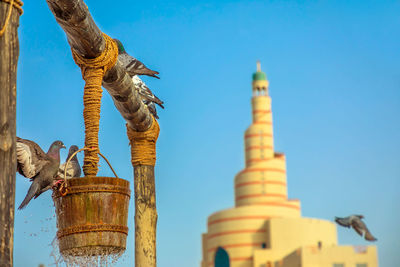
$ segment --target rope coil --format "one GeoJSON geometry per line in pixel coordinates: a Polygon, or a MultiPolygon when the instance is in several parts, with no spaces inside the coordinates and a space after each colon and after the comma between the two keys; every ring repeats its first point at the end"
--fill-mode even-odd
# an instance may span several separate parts
{"type": "Polygon", "coordinates": [[[158,138],[160,129],[158,122],[152,117],[153,121],[151,127],[147,130],[143,132],[139,132],[134,130],[127,125],[127,134],[130,141],[131,147],[131,161],[133,166],[146,165],[155,166],[156,160],[156,142],[158,138]]]}
{"type": "Polygon", "coordinates": [[[20,0],[0,0],[2,2],[8,3],[9,4],[9,8],[7,12],[6,18],[3,26],[0,30],[0,36],[2,36],[5,32],[6,30],[11,17],[12,11],[12,7],[16,8],[20,14],[21,16],[23,13],[23,8],[22,10],[23,2],[20,0]]]}
{"type": "Polygon", "coordinates": [[[105,47],[101,55],[95,58],[89,59],[84,58],[72,49],[73,58],[76,64],[81,68],[82,76],[85,81],[84,94],[83,98],[84,106],[83,114],[85,126],[85,147],[88,148],[85,152],[83,169],[85,176],[96,176],[98,169],[98,163],[99,159],[98,155],[99,151],[98,138],[102,92],[102,88],[101,87],[104,74],[115,65],[118,57],[118,49],[117,45],[112,38],[103,33],[103,37],[105,41],[105,47]]]}

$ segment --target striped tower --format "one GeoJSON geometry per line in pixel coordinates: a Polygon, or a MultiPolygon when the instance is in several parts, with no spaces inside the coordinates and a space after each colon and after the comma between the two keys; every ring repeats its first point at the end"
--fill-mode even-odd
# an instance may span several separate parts
{"type": "Polygon", "coordinates": [[[286,167],[284,154],[274,152],[273,143],[271,100],[268,94],[268,88],[269,84],[265,73],[261,71],[260,63],[257,63],[257,71],[253,75],[252,89],[253,93],[252,102],[252,112],[253,122],[245,133],[245,168],[235,176],[235,208],[219,211],[208,217],[208,232],[203,235],[203,257],[202,266],[219,266],[216,262],[223,252],[229,255],[230,267],[253,267],[253,255],[255,250],[263,248],[270,248],[270,236],[267,232],[266,225],[267,221],[272,218],[300,218],[300,202],[296,200],[287,200],[286,167]]]}
{"type": "Polygon", "coordinates": [[[238,173],[235,178],[235,200],[236,206],[278,204],[283,206],[287,205],[291,206],[295,204],[298,208],[298,202],[287,201],[286,168],[286,162],[284,153],[275,153],[273,145],[273,133],[271,103],[271,99],[268,93],[269,83],[265,73],[261,71],[260,63],[257,61],[257,71],[253,75],[252,89],[253,93],[252,102],[252,123],[245,133],[245,161],[246,165],[245,169],[238,173]]]}

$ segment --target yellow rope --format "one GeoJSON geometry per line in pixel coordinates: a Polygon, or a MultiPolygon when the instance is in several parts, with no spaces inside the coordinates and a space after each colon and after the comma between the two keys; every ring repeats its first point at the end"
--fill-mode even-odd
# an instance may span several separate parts
{"type": "Polygon", "coordinates": [[[15,7],[19,12],[21,16],[23,12],[22,8],[23,2],[19,0],[0,0],[2,2],[8,3],[9,4],[9,8],[7,12],[6,20],[5,20],[3,28],[0,31],[0,37],[4,34],[6,30],[11,17],[12,11],[12,7],[15,7]]]}
{"type": "Polygon", "coordinates": [[[90,148],[85,151],[83,170],[86,176],[96,176],[98,169],[99,154],[98,138],[102,89],[101,87],[104,74],[115,65],[118,57],[118,48],[116,43],[112,39],[112,38],[103,33],[103,37],[105,40],[105,48],[102,54],[96,58],[88,59],[82,57],[72,49],[72,53],[76,64],[82,69],[82,76],[85,81],[84,94],[84,109],[83,113],[85,125],[85,147],[90,148]]]}
{"type": "Polygon", "coordinates": [[[147,131],[141,132],[135,131],[127,125],[127,134],[130,141],[131,147],[131,161],[133,166],[144,165],[148,165],[155,166],[156,158],[156,142],[159,135],[160,128],[158,123],[153,116],[153,121],[151,126],[147,131]]]}

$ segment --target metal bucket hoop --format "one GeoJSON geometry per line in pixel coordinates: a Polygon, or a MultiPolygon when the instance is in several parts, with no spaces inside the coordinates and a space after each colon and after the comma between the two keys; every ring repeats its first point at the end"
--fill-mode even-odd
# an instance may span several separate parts
{"type": "MultiPolygon", "coordinates": [[[[69,158],[66,162],[64,169],[64,182],[61,184],[59,189],[58,190],[59,194],[62,196],[66,196],[68,192],[67,186],[68,188],[67,175],[66,176],[68,165],[73,157],[78,153],[85,150],[90,150],[90,148],[86,147],[84,147],[74,152],[69,158]]],[[[116,178],[119,178],[115,171],[108,160],[102,153],[98,152],[97,152],[107,163],[116,178]]]]}

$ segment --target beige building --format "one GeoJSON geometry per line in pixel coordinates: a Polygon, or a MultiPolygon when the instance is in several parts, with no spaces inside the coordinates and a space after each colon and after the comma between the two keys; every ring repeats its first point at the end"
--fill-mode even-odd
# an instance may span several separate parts
{"type": "Polygon", "coordinates": [[[377,251],[376,246],[338,246],[337,239],[336,225],[330,221],[318,219],[301,217],[301,207],[300,200],[288,198],[287,191],[285,154],[274,152],[271,104],[271,99],[268,94],[269,83],[265,74],[258,63],[257,72],[253,74],[252,123],[244,133],[245,147],[245,168],[237,174],[234,180],[235,196],[235,207],[217,212],[208,217],[208,223],[207,232],[202,235],[202,258],[201,267],[377,267],[377,251]]]}

